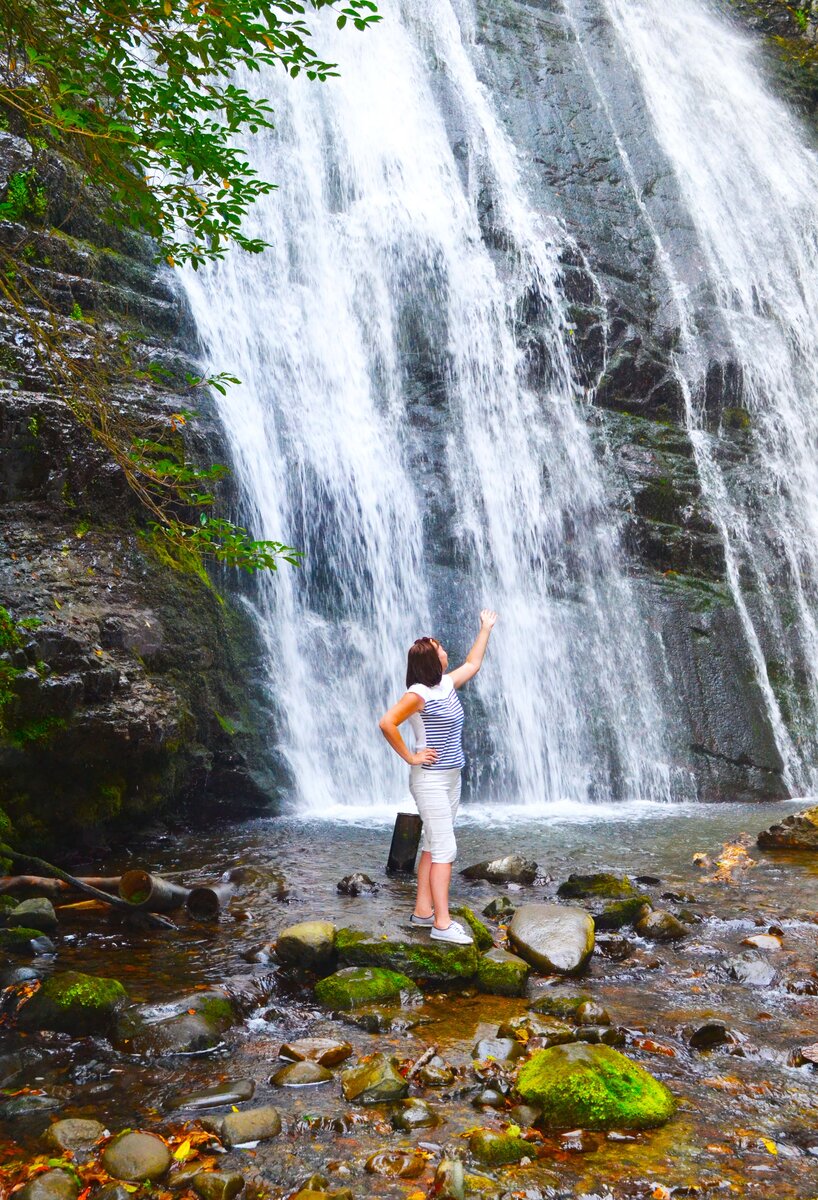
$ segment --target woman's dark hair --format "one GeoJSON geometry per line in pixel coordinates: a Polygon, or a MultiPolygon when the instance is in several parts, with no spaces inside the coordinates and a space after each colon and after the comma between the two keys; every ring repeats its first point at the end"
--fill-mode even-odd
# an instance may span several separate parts
{"type": "Polygon", "coordinates": [[[415,684],[422,684],[428,687],[434,687],[440,683],[442,676],[442,666],[438,653],[438,643],[430,637],[423,637],[416,640],[410,648],[408,653],[406,683],[407,688],[411,688],[415,684]]]}

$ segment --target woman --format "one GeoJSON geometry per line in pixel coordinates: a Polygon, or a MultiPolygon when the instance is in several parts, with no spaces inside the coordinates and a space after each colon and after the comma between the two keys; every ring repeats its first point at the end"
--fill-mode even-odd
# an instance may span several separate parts
{"type": "Polygon", "coordinates": [[[440,641],[426,636],[415,641],[408,653],[406,694],[381,719],[378,725],[394,751],[411,766],[410,789],[422,819],[423,827],[415,909],[410,919],[412,924],[430,928],[433,939],[465,946],[474,940],[460,924],[450,919],[448,904],[452,865],[457,853],[453,827],[461,792],[461,769],[465,762],[462,747],[463,708],[455,691],[479,672],[490,635],[498,614],[486,609],[480,613],[480,631],[462,666],[447,674],[448,656],[440,641]],[[398,727],[408,720],[415,739],[416,751],[409,751],[398,727]]]}

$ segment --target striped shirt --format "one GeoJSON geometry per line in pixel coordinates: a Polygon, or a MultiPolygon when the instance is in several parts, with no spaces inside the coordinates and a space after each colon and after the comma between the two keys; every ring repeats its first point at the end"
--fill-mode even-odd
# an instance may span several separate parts
{"type": "Polygon", "coordinates": [[[465,761],[462,746],[462,732],[464,721],[464,711],[450,676],[443,675],[439,684],[434,687],[418,684],[412,685],[407,691],[420,696],[424,702],[424,707],[417,713],[410,715],[409,722],[415,737],[416,748],[428,747],[438,752],[437,762],[423,766],[427,770],[448,770],[464,767],[465,761]]]}

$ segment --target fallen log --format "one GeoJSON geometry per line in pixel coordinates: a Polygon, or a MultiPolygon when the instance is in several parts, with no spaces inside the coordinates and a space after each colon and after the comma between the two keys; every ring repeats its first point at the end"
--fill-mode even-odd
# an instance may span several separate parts
{"type": "Polygon", "coordinates": [[[119,895],[131,911],[136,910],[155,913],[172,911],[182,907],[190,896],[190,889],[171,882],[159,876],[140,869],[135,869],[125,873],[121,878],[119,885],[119,895]]]}
{"type": "Polygon", "coordinates": [[[228,882],[209,885],[200,885],[192,888],[187,898],[186,904],[189,914],[196,919],[216,919],[222,909],[226,907],[235,893],[234,887],[228,882]]]}
{"type": "MultiPolygon", "coordinates": [[[[28,864],[43,875],[51,876],[68,884],[75,890],[100,900],[116,910],[132,913],[134,907],[125,901],[77,878],[48,862],[30,854],[21,854],[6,843],[0,841],[0,857],[8,858],[16,863],[28,864]]],[[[144,913],[146,923],[155,928],[172,929],[177,928],[168,919],[152,913],[144,913]]]]}
{"type": "MultiPolygon", "coordinates": [[[[64,880],[33,875],[0,876],[0,895],[9,894],[23,894],[29,892],[46,896],[53,899],[77,892],[79,889],[64,880]]],[[[76,877],[82,883],[108,893],[116,893],[119,887],[120,877],[76,877]]]]}

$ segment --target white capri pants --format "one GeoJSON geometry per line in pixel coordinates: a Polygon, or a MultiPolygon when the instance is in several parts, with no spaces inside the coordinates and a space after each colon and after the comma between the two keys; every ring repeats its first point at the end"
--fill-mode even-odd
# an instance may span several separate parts
{"type": "Polygon", "coordinates": [[[461,791],[461,772],[459,768],[443,770],[431,770],[418,766],[412,766],[410,773],[410,790],[422,820],[421,850],[431,853],[432,863],[449,863],[455,860],[457,849],[453,826],[458,809],[461,791]]]}

